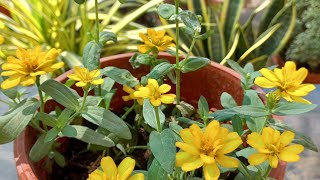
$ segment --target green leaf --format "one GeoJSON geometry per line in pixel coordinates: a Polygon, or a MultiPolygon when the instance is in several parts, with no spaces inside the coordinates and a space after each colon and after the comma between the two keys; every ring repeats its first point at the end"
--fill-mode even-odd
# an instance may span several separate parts
{"type": "Polygon", "coordinates": [[[290,131],[294,133],[295,133],[295,137],[293,141],[293,143],[301,144],[302,145],[306,148],[313,151],[318,152],[318,148],[317,147],[313,141],[310,137],[304,135],[303,133],[299,132],[288,126],[282,122],[278,120],[272,119],[267,123],[271,126],[271,127],[280,131],[281,132],[286,131],[290,131]]]}
{"type": "Polygon", "coordinates": [[[274,18],[279,11],[283,8],[285,4],[285,0],[272,0],[270,4],[269,5],[268,9],[264,12],[262,19],[260,21],[258,35],[262,34],[265,30],[267,30],[270,25],[272,18],[274,18]]]}
{"type": "Polygon", "coordinates": [[[213,119],[220,121],[230,120],[235,114],[237,114],[234,110],[230,109],[225,109],[221,110],[218,110],[210,114],[209,114],[208,118],[213,119]]]}
{"type": "Polygon", "coordinates": [[[155,66],[147,76],[147,78],[158,79],[159,79],[165,76],[166,75],[176,67],[174,66],[176,65],[165,62],[163,62],[155,66]]]}
{"type": "Polygon", "coordinates": [[[263,128],[264,128],[266,123],[267,119],[266,117],[247,117],[245,118],[246,122],[246,123],[248,127],[252,132],[256,132],[261,133],[263,128]]]}
{"type": "Polygon", "coordinates": [[[181,70],[181,72],[185,73],[195,71],[210,64],[210,60],[206,58],[202,57],[189,57],[189,58],[179,62],[179,66],[181,70]]]}
{"type": "Polygon", "coordinates": [[[174,9],[176,9],[174,5],[170,4],[161,4],[158,8],[158,14],[163,18],[167,20],[170,19],[171,16],[175,15],[176,11],[175,13],[176,10],[174,9]]]}
{"type": "Polygon", "coordinates": [[[82,115],[82,117],[91,122],[106,129],[115,134],[119,137],[122,138],[127,139],[131,139],[132,137],[131,133],[128,127],[123,120],[113,113],[112,112],[101,107],[87,106],[89,107],[85,108],[81,115],[82,115]]]}
{"type": "Polygon", "coordinates": [[[57,126],[60,130],[61,129],[68,123],[69,119],[74,112],[73,110],[66,108],[65,108],[59,116],[57,120],[57,126]]]}
{"type": "Polygon", "coordinates": [[[174,133],[169,129],[164,129],[160,134],[156,131],[152,131],[150,135],[149,142],[151,151],[155,158],[160,163],[162,168],[169,174],[173,172],[175,166],[175,162],[176,148],[175,143],[176,141],[174,133]]]}
{"type": "Polygon", "coordinates": [[[181,11],[178,16],[181,20],[186,26],[191,28],[194,32],[201,32],[201,24],[198,18],[193,12],[186,10],[182,11],[181,11]]]}
{"type": "MultiPolygon", "coordinates": [[[[6,96],[11,99],[15,99],[17,97],[18,93],[17,88],[12,88],[4,90],[5,89],[0,88],[0,91],[6,96]]],[[[4,80],[4,77],[2,76],[0,76],[0,83],[1,85],[4,80]]],[[[1,70],[1,66],[0,68],[0,72],[2,72],[1,70]]]]}
{"type": "MultiPolygon", "coordinates": [[[[84,107],[91,106],[98,106],[102,100],[104,98],[102,98],[98,96],[87,96],[86,101],[84,107]]],[[[82,97],[78,99],[80,105],[81,104],[83,103],[83,97],[82,97]]]]}
{"type": "Polygon", "coordinates": [[[13,141],[25,128],[32,119],[35,112],[36,112],[40,105],[37,99],[33,98],[29,99],[26,99],[21,102],[15,107],[4,115],[0,116],[0,144],[4,144],[13,141]]]}
{"type": "Polygon", "coordinates": [[[64,85],[54,80],[50,79],[40,85],[40,90],[44,92],[48,95],[50,96],[56,101],[65,107],[73,110],[77,110],[79,107],[78,97],[67,87],[64,85]]]}
{"type": "Polygon", "coordinates": [[[184,117],[178,117],[176,120],[178,121],[189,125],[196,124],[201,127],[205,127],[205,125],[197,121],[192,120],[184,117]]]}
{"type": "Polygon", "coordinates": [[[245,148],[241,150],[236,152],[236,155],[239,157],[243,157],[247,159],[249,158],[249,156],[255,153],[257,153],[257,150],[251,147],[246,147],[248,148],[245,148]]]}
{"type": "Polygon", "coordinates": [[[53,157],[56,163],[61,167],[65,167],[66,163],[64,156],[60,153],[56,151],[54,151],[54,156],[53,157]]]}
{"type": "Polygon", "coordinates": [[[158,159],[153,159],[152,163],[148,170],[148,179],[153,180],[163,180],[167,179],[168,175],[168,173],[163,169],[161,165],[157,160],[158,159]]]}
{"type": "Polygon", "coordinates": [[[227,92],[223,92],[221,95],[220,99],[221,103],[221,104],[225,109],[229,109],[237,106],[237,104],[233,97],[228,93],[227,92]]]}
{"type": "Polygon", "coordinates": [[[292,102],[279,102],[272,111],[273,114],[282,116],[287,115],[295,115],[305,113],[310,111],[316,108],[318,106],[315,104],[307,104],[292,102]]]}
{"type": "Polygon", "coordinates": [[[238,162],[240,162],[239,165],[238,169],[240,172],[238,175],[241,173],[244,177],[239,179],[240,180],[245,178],[245,179],[249,180],[253,180],[253,178],[252,178],[250,173],[247,167],[240,161],[238,162]]]}
{"type": "Polygon", "coordinates": [[[223,4],[223,8],[221,16],[221,22],[224,26],[223,25],[225,41],[228,44],[227,47],[231,47],[230,44],[232,44],[231,41],[232,37],[236,30],[236,26],[239,22],[242,9],[244,4],[244,0],[225,0],[223,4]]]}
{"type": "Polygon", "coordinates": [[[176,122],[171,122],[169,123],[169,127],[173,132],[175,136],[175,140],[178,141],[182,141],[182,140],[179,133],[183,128],[179,125],[178,124],[177,120],[176,122]]]}
{"type": "Polygon", "coordinates": [[[252,105],[245,105],[243,106],[238,106],[233,108],[231,108],[235,111],[243,115],[246,115],[254,117],[268,116],[270,114],[265,107],[259,107],[252,105]]]}
{"type": "Polygon", "coordinates": [[[63,136],[71,137],[75,137],[77,134],[77,132],[75,128],[70,125],[66,125],[62,130],[63,131],[61,131],[63,136]]]}
{"type": "Polygon", "coordinates": [[[100,55],[103,47],[102,46],[100,43],[98,45],[95,41],[91,41],[87,43],[84,49],[83,56],[83,63],[84,67],[90,70],[91,71],[96,69],[100,69],[100,55]]]}
{"type": "Polygon", "coordinates": [[[99,145],[107,147],[111,147],[115,146],[114,142],[109,138],[108,137],[97,132],[87,127],[78,125],[73,125],[68,129],[73,128],[76,132],[76,134],[71,133],[67,135],[72,135],[67,137],[75,138],[87,143],[99,145]]]}
{"type": "Polygon", "coordinates": [[[117,42],[117,38],[116,34],[115,34],[112,32],[106,31],[102,31],[104,32],[100,32],[99,35],[99,41],[101,45],[102,43],[102,45],[109,41],[117,42]]]}
{"type": "Polygon", "coordinates": [[[182,101],[181,101],[179,105],[176,105],[177,109],[179,109],[183,117],[189,117],[195,113],[195,108],[191,105],[186,102],[182,101]]]}
{"type": "MultiPolygon", "coordinates": [[[[143,115],[145,122],[153,128],[156,129],[158,128],[157,123],[156,116],[155,112],[154,107],[147,98],[146,100],[145,98],[143,106],[143,115]]],[[[161,110],[160,107],[155,107],[158,108],[159,115],[160,121],[161,128],[165,120],[165,116],[161,110]]]]}
{"type": "Polygon", "coordinates": [[[238,115],[234,115],[232,118],[232,126],[235,132],[236,132],[240,135],[238,136],[242,136],[243,131],[243,127],[242,120],[238,115]]]}
{"type": "Polygon", "coordinates": [[[43,112],[38,112],[35,118],[37,118],[35,119],[41,121],[46,125],[51,127],[55,127],[56,125],[56,119],[51,116],[50,115],[43,112]]]}
{"type": "Polygon", "coordinates": [[[103,69],[105,75],[109,77],[118,83],[122,85],[127,85],[125,86],[133,87],[139,84],[139,82],[129,71],[125,69],[121,69],[116,67],[109,66],[103,69]]]}
{"type": "Polygon", "coordinates": [[[204,96],[200,96],[198,103],[198,107],[199,113],[202,119],[206,119],[209,113],[209,106],[207,101],[204,96]]]}
{"type": "Polygon", "coordinates": [[[232,60],[228,60],[227,62],[230,67],[234,70],[239,73],[243,76],[245,77],[247,74],[247,72],[236,62],[232,60]]]}
{"type": "Polygon", "coordinates": [[[45,138],[46,134],[47,133],[43,134],[38,138],[36,142],[32,147],[29,153],[29,156],[32,161],[36,162],[42,159],[48,154],[51,149],[52,145],[53,145],[54,141],[45,142],[45,138]]]}
{"type": "Polygon", "coordinates": [[[46,143],[51,141],[55,141],[54,140],[58,135],[60,132],[60,130],[56,128],[53,128],[49,130],[46,134],[44,141],[46,143]]]}
{"type": "Polygon", "coordinates": [[[257,91],[253,90],[247,90],[246,89],[244,98],[243,103],[243,105],[254,105],[258,107],[265,107],[265,106],[262,101],[258,95],[257,91]]]}
{"type": "Polygon", "coordinates": [[[148,54],[141,54],[135,53],[130,59],[129,61],[131,65],[134,69],[138,68],[142,65],[151,65],[151,64],[153,57],[148,54]]]}

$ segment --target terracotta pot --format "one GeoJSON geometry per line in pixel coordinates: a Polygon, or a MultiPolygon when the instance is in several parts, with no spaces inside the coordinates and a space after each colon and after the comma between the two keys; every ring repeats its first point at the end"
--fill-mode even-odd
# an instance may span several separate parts
{"type": "MultiPolygon", "coordinates": [[[[207,99],[210,107],[218,109],[222,109],[220,102],[220,96],[223,92],[227,92],[234,97],[238,104],[242,102],[244,93],[241,87],[240,79],[240,75],[234,71],[226,67],[220,65],[214,62],[213,61],[210,65],[197,71],[184,74],[181,77],[181,99],[197,107],[198,98],[202,95],[207,99]]],[[[20,180],[24,180],[43,179],[38,177],[44,177],[42,169],[38,169],[37,163],[32,163],[28,158],[28,154],[32,145],[35,141],[35,133],[31,128],[27,128],[14,142],[14,152],[17,168],[18,175],[20,180]]],[[[129,52],[128,54],[124,54],[107,57],[101,59],[101,67],[112,66],[129,70],[135,77],[140,77],[147,74],[149,71],[149,67],[142,67],[138,69],[133,69],[128,61],[133,54],[129,52]]],[[[118,89],[112,101],[111,106],[114,110],[121,110],[125,105],[121,97],[126,94],[121,90],[121,86],[118,85],[118,89]]],[[[286,165],[282,163],[278,169],[273,171],[271,177],[281,180],[285,177],[284,176],[286,165]]],[[[159,57],[167,59],[172,63],[175,62],[175,58],[168,54],[161,53],[159,57]]],[[[67,75],[73,72],[69,71],[55,79],[58,81],[63,82],[67,80],[67,75]]],[[[58,104],[51,102],[46,105],[46,110],[53,109],[58,104]]],[[[79,93],[83,91],[75,87],[74,87],[79,93]]],[[[173,86],[172,90],[173,94],[175,90],[173,86]]]]}
{"type": "MultiPolygon", "coordinates": [[[[315,73],[309,72],[305,80],[304,79],[304,83],[320,84],[320,73],[315,73]]],[[[277,65],[278,65],[279,69],[280,68],[284,66],[285,62],[281,56],[277,54],[277,55],[272,56],[272,62],[277,65]]]]}

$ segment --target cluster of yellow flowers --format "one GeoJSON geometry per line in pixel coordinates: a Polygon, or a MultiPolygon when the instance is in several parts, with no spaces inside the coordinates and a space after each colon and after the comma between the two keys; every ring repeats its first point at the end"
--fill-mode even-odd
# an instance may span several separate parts
{"type": "Polygon", "coordinates": [[[171,87],[171,86],[167,84],[162,84],[160,87],[158,83],[155,79],[148,79],[148,83],[145,87],[139,86],[135,86],[135,90],[129,87],[125,86],[123,86],[123,90],[129,94],[128,96],[124,96],[122,97],[124,101],[135,100],[137,100],[140,105],[144,104],[143,103],[143,99],[149,99],[152,105],[156,107],[160,106],[162,102],[163,103],[166,104],[170,104],[174,102],[176,95],[174,94],[164,94],[170,91],[171,87]]]}
{"type": "MultiPolygon", "coordinates": [[[[203,167],[205,179],[218,179],[220,175],[219,165],[226,168],[235,168],[239,166],[239,161],[235,158],[225,155],[230,153],[239,147],[242,143],[241,137],[235,132],[229,132],[227,128],[221,127],[218,121],[212,120],[203,132],[198,125],[194,124],[187,128],[180,131],[180,135],[183,141],[184,142],[176,142],[176,146],[180,148],[180,152],[176,153],[176,166],[181,167],[183,171],[187,172],[203,167]]],[[[280,132],[269,127],[265,127],[261,135],[255,132],[251,133],[248,137],[247,143],[257,150],[257,153],[251,155],[248,160],[249,160],[250,165],[259,165],[267,160],[272,168],[277,168],[279,159],[288,162],[295,162],[299,160],[299,155],[305,148],[301,145],[295,144],[289,145],[294,138],[294,132],[286,131],[280,134],[280,132]]]]}

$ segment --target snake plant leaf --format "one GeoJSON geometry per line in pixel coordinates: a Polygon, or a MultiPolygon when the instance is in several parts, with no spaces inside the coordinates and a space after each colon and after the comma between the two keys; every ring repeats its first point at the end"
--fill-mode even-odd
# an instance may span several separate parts
{"type": "Polygon", "coordinates": [[[227,47],[230,48],[232,44],[232,40],[236,30],[237,29],[236,26],[239,21],[242,9],[244,4],[244,0],[225,0],[223,6],[222,14],[221,15],[221,19],[220,19],[223,26],[223,31],[224,35],[226,44],[227,42],[227,47]]]}
{"type": "Polygon", "coordinates": [[[295,3],[291,3],[280,11],[277,14],[273,19],[270,24],[269,27],[273,26],[279,23],[281,24],[281,27],[264,43],[259,47],[258,51],[258,55],[270,55],[275,54],[282,50],[282,49],[288,41],[293,30],[295,25],[297,11],[296,13],[296,7],[295,3]]]}
{"type": "Polygon", "coordinates": [[[100,57],[103,46],[99,43],[94,42],[93,40],[88,43],[87,44],[84,49],[83,58],[83,63],[84,67],[88,68],[91,71],[96,69],[100,69],[100,57]]]}
{"type": "Polygon", "coordinates": [[[271,0],[271,3],[269,5],[262,18],[259,25],[258,35],[261,35],[269,26],[272,20],[280,10],[284,7],[286,0],[271,0]]]}
{"type": "Polygon", "coordinates": [[[223,29],[219,19],[213,8],[209,8],[209,12],[210,22],[214,23],[216,25],[212,27],[213,31],[212,35],[208,37],[208,47],[209,55],[210,59],[215,60],[213,61],[220,62],[226,55],[226,48],[225,39],[223,33],[223,29]]]}
{"type": "Polygon", "coordinates": [[[16,107],[0,117],[0,144],[4,144],[13,141],[25,128],[31,120],[32,119],[35,112],[36,112],[40,105],[38,100],[34,98],[30,98],[32,99],[26,99],[19,103],[16,107]]]}
{"type": "MultiPolygon", "coordinates": [[[[247,37],[243,28],[241,26],[239,29],[239,40],[238,45],[235,52],[235,57],[239,57],[243,54],[248,50],[250,46],[248,41],[247,38],[247,37]]],[[[247,56],[251,56],[249,57],[252,58],[254,57],[252,53],[251,53],[247,56]]],[[[245,64],[246,60],[245,61],[241,64],[245,64]]]]}

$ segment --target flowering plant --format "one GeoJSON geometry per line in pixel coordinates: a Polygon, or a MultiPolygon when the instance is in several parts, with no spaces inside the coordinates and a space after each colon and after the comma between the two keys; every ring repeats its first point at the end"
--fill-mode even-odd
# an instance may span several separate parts
{"type": "MultiPolygon", "coordinates": [[[[106,42],[115,40],[115,33],[97,31],[95,38],[87,44],[83,57],[83,67],[75,67],[74,72],[68,75],[69,80],[63,84],[52,79],[41,82],[39,77],[63,67],[63,63],[55,62],[60,50],[41,51],[40,47],[30,50],[18,49],[16,57],[8,57],[8,61],[2,66],[1,78],[9,77],[1,82],[1,87],[12,100],[7,104],[14,104],[11,110],[0,118],[0,144],[6,143],[13,140],[29,125],[38,131],[38,137],[29,154],[30,159],[36,162],[42,160],[49,173],[55,171],[53,163],[68,171],[71,159],[63,156],[68,154],[64,149],[67,143],[71,144],[73,152],[77,151],[76,160],[88,158],[89,162],[77,165],[84,168],[81,178],[96,179],[211,179],[225,178],[246,179],[267,179],[272,168],[277,168],[280,161],[295,162],[299,160],[299,154],[306,148],[317,151],[316,147],[310,139],[296,132],[277,119],[275,115],[279,116],[300,114],[313,109],[317,106],[302,98],[315,88],[313,84],[302,84],[308,72],[304,68],[297,70],[293,62],[289,62],[281,69],[270,67],[255,72],[251,63],[242,68],[234,61],[228,59],[228,64],[242,75],[241,83],[244,91],[244,101],[239,105],[232,96],[226,92],[222,93],[220,99],[224,109],[212,110],[205,97],[200,95],[197,108],[181,100],[181,74],[196,71],[210,64],[209,58],[194,57],[189,53],[184,57],[179,56],[179,38],[174,41],[161,30],[148,29],[147,36],[141,32],[140,36],[144,43],[138,47],[139,51],[130,60],[132,67],[149,66],[151,71],[138,79],[127,70],[111,66],[101,68],[99,63],[100,49],[106,42]],[[20,85],[29,86],[35,84],[37,86],[39,98],[23,98],[10,96],[10,88],[20,85]],[[122,96],[122,100],[132,104],[119,113],[112,111],[111,101],[118,83],[127,94],[122,96]],[[174,54],[177,62],[172,64],[166,60],[158,58],[159,52],[167,50],[174,54]],[[254,84],[267,88],[277,88],[264,98],[258,91],[253,89],[254,84]],[[52,99],[58,103],[53,111],[46,110],[46,104],[52,99]],[[175,84],[175,91],[171,91],[171,84],[175,84]],[[71,86],[79,89],[77,93],[71,86]],[[167,49],[175,47],[175,51],[167,49]]],[[[175,5],[163,4],[158,7],[159,15],[163,18],[176,22],[176,33],[179,34],[179,22],[183,23],[193,40],[206,37],[206,34],[199,35],[202,24],[196,15],[178,8],[179,0],[175,5]]]]}

